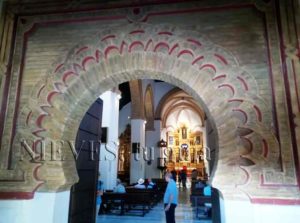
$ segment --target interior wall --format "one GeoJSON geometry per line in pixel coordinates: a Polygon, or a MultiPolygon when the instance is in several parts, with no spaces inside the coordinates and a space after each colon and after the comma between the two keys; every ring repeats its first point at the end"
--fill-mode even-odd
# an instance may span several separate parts
{"type": "Polygon", "coordinates": [[[119,115],[119,137],[125,130],[127,125],[130,124],[131,116],[131,102],[130,102],[121,109],[119,115]]]}
{"type": "Polygon", "coordinates": [[[68,222],[68,215],[69,205],[70,191],[63,191],[65,192],[49,193],[35,193],[34,199],[28,200],[5,200],[7,201],[0,200],[0,213],[1,217],[0,219],[0,223],[21,223],[38,223],[42,222],[46,223],[61,222],[68,222]]]}
{"type": "MultiPolygon", "coordinates": [[[[3,130],[0,154],[1,192],[7,193],[22,191],[28,193],[36,189],[42,190],[62,188],[66,189],[72,185],[76,176],[72,162],[61,166],[59,162],[51,167],[46,163],[41,166],[30,163],[19,166],[18,157],[12,156],[12,148],[16,148],[21,137],[47,137],[60,138],[59,133],[67,137],[75,137],[72,131],[77,125],[76,121],[90,102],[82,98],[92,98],[99,90],[128,79],[129,70],[124,70],[128,73],[104,81],[102,77],[130,65],[139,69],[143,69],[152,63],[159,72],[151,76],[167,80],[172,78],[167,75],[171,68],[175,70],[173,81],[182,86],[192,86],[203,93],[202,98],[207,98],[207,104],[218,125],[224,127],[219,129],[223,140],[218,139],[223,146],[219,151],[228,151],[221,158],[221,164],[227,164],[234,154],[240,155],[238,151],[248,152],[245,158],[255,163],[254,167],[240,167],[236,165],[224,169],[224,176],[216,185],[223,186],[226,179],[231,182],[225,185],[242,193],[245,191],[256,196],[249,198],[253,202],[264,202],[267,195],[267,201],[287,199],[291,202],[299,203],[299,193],[297,181],[299,174],[299,134],[299,108],[299,100],[297,96],[299,85],[298,73],[299,61],[297,54],[298,49],[294,17],[286,15],[286,11],[293,11],[292,1],[272,1],[269,5],[263,1],[222,1],[198,1],[193,3],[177,4],[162,4],[156,7],[140,7],[141,14],[135,15],[130,8],[115,8],[94,13],[63,13],[40,15],[32,8],[25,8],[30,15],[22,14],[17,10],[11,12],[19,16],[17,27],[17,38],[12,40],[15,47],[11,59],[13,66],[8,72],[11,78],[5,97],[10,103],[6,108],[2,107],[1,125],[3,130]],[[152,25],[168,31],[161,33],[154,29],[152,35],[169,44],[174,43],[176,31],[190,28],[180,36],[192,36],[194,41],[189,53],[174,51],[178,57],[169,57],[165,60],[155,54],[168,55],[172,46],[168,48],[162,44],[153,47],[152,57],[139,51],[127,56],[125,60],[120,54],[120,48],[110,48],[111,58],[106,57],[97,68],[90,64],[92,58],[86,58],[99,41],[103,47],[108,42],[117,46],[122,43],[121,39],[106,36],[112,33],[124,37],[127,31],[136,31],[125,28],[134,21],[140,26],[152,25]],[[216,55],[212,55],[216,67],[224,65],[224,61],[237,65],[232,69],[222,69],[233,76],[226,83],[222,82],[224,73],[214,73],[213,67],[205,66],[209,69],[201,72],[202,76],[195,78],[197,72],[182,64],[187,63],[197,65],[192,56],[197,44],[207,42],[206,38],[215,43],[211,48],[216,49],[216,55]],[[53,79],[70,85],[66,95],[56,91],[50,92],[53,88],[53,79]],[[52,108],[46,108],[55,114],[56,120],[38,116],[42,111],[41,104],[53,104],[52,108]],[[225,110],[232,110],[241,100],[245,101],[235,114],[221,116],[216,115],[225,110]],[[38,170],[40,178],[30,173],[25,180],[20,176],[23,168],[34,174],[38,170]],[[68,111],[66,127],[59,126],[65,114],[61,111],[68,111]],[[75,72],[82,74],[88,70],[89,74],[77,81],[75,72]],[[100,41],[97,32],[109,28],[106,33],[100,41]],[[239,144],[245,135],[251,143],[239,144]],[[98,76],[92,76],[92,69],[103,72],[98,76]],[[250,128],[242,133],[238,127],[246,125],[250,128]],[[244,82],[233,75],[243,75],[247,77],[244,82]],[[140,55],[150,63],[144,63],[135,55],[140,55]],[[250,97],[249,94],[241,94],[242,90],[258,97],[250,97]],[[47,180],[48,187],[44,187],[42,178],[47,180]],[[102,81],[96,88],[90,89],[98,81],[102,81]],[[175,66],[174,58],[179,58],[180,62],[175,66]],[[66,73],[68,69],[72,69],[74,74],[66,73]],[[121,26],[124,30],[118,28],[118,32],[112,29],[121,26]],[[212,78],[206,79],[205,74],[210,74],[212,78]],[[202,81],[207,81],[205,86],[200,86],[202,81]],[[234,134],[236,140],[228,140],[234,134]],[[9,186],[11,180],[15,180],[13,186],[9,186]],[[45,133],[44,127],[51,131],[45,133]],[[233,97],[242,95],[246,98],[233,97]],[[84,44],[91,46],[88,50],[84,44]],[[84,45],[78,44],[80,39],[84,45]],[[226,56],[220,58],[219,53],[226,56]]],[[[146,78],[146,74],[137,73],[131,76],[146,78]]],[[[93,51],[95,61],[101,57],[93,51]]],[[[69,157],[71,152],[64,151],[69,157]]]]}
{"type": "Polygon", "coordinates": [[[248,223],[263,223],[267,222],[274,223],[282,223],[280,222],[294,223],[300,216],[300,205],[290,205],[286,206],[275,204],[269,205],[271,204],[253,204],[246,200],[242,201],[237,201],[223,200],[221,206],[222,219],[222,223],[241,223],[239,222],[248,223]]]}
{"type": "Polygon", "coordinates": [[[208,172],[210,176],[213,174],[213,170],[214,172],[216,167],[215,164],[216,164],[215,159],[218,159],[217,152],[217,140],[218,140],[216,131],[211,124],[212,123],[206,120],[205,122],[206,136],[206,147],[207,145],[206,152],[206,156],[208,159],[209,168],[208,172]]]}
{"type": "MultiPolygon", "coordinates": [[[[160,171],[157,167],[157,159],[159,158],[160,154],[157,144],[159,142],[161,133],[160,134],[161,128],[161,121],[159,120],[155,120],[154,123],[154,131],[146,131],[146,136],[145,140],[146,144],[146,149],[147,147],[148,151],[152,151],[151,153],[153,153],[153,160],[149,164],[146,160],[145,167],[145,178],[160,178],[160,171]]],[[[152,160],[152,154],[148,153],[148,158],[151,158],[152,160]]]]}
{"type": "Polygon", "coordinates": [[[174,88],[174,86],[168,83],[162,82],[157,82],[156,84],[155,82],[154,91],[154,101],[155,111],[157,110],[159,103],[164,95],[166,94],[174,88]]]}

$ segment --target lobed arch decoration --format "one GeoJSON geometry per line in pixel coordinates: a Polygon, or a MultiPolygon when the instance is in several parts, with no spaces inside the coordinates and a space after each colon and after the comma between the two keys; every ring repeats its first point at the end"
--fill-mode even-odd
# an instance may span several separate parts
{"type": "MultiPolygon", "coordinates": [[[[163,80],[179,87],[188,93],[199,103],[214,126],[218,134],[218,161],[214,171],[213,185],[225,193],[230,188],[252,197],[256,197],[256,191],[251,190],[251,185],[259,185],[265,168],[276,165],[279,155],[279,147],[278,142],[271,130],[271,120],[265,116],[270,112],[267,108],[264,101],[259,95],[259,90],[254,77],[240,67],[236,59],[229,52],[205,39],[201,33],[168,25],[160,25],[156,26],[143,23],[113,28],[101,31],[87,40],[78,44],[65,55],[57,59],[54,66],[50,66],[47,78],[38,82],[27,105],[22,108],[14,143],[15,147],[21,139],[26,137],[36,141],[35,146],[43,139],[75,139],[78,127],[83,116],[91,103],[102,93],[114,87],[122,82],[145,78],[163,80]],[[252,161],[252,166],[242,165],[240,158],[252,161]],[[253,146],[258,142],[262,143],[258,146],[253,146]]],[[[73,155],[67,145],[63,145],[61,151],[64,161],[46,162],[29,162],[15,163],[16,167],[26,171],[27,181],[27,187],[22,186],[20,190],[31,191],[35,188],[41,191],[56,191],[69,189],[78,179],[73,155]]]]}

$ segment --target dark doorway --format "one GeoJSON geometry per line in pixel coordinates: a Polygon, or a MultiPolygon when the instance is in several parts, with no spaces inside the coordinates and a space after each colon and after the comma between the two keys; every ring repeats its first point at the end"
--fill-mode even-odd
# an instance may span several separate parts
{"type": "Polygon", "coordinates": [[[75,146],[78,156],[76,160],[76,166],[80,181],[71,188],[69,215],[69,223],[78,223],[95,222],[96,193],[99,165],[99,148],[100,146],[99,141],[101,138],[101,124],[103,103],[101,99],[97,99],[88,110],[82,120],[77,134],[75,146]]]}

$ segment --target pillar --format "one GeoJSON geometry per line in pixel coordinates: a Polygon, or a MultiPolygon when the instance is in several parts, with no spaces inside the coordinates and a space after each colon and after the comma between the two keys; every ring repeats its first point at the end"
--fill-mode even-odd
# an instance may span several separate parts
{"type": "Polygon", "coordinates": [[[151,160],[151,164],[149,165],[150,164],[146,162],[145,167],[145,177],[148,178],[160,178],[160,171],[157,167],[157,160],[160,156],[160,150],[157,145],[161,138],[161,120],[154,120],[154,130],[152,131],[146,131],[146,139],[145,141],[146,147],[148,150],[148,158],[150,158],[150,154],[149,153],[151,149],[153,152],[153,160],[151,160]]]}
{"type": "Polygon", "coordinates": [[[139,153],[131,153],[130,168],[130,183],[135,183],[140,178],[145,178],[145,161],[143,155],[143,151],[145,147],[145,120],[143,119],[132,119],[131,122],[131,143],[139,143],[140,146],[139,153]]]}
{"type": "Polygon", "coordinates": [[[119,91],[114,89],[115,90],[111,90],[104,92],[100,97],[103,101],[102,126],[107,128],[107,136],[106,143],[101,143],[100,150],[100,157],[99,170],[101,174],[100,179],[103,181],[105,189],[113,189],[116,185],[117,174],[118,166],[118,147],[119,143],[118,138],[118,133],[119,111],[119,103],[120,95],[119,91]]]}

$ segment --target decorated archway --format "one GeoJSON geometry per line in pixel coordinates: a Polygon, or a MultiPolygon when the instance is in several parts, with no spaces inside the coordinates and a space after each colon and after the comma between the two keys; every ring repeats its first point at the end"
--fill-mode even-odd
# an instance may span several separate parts
{"type": "MultiPolygon", "coordinates": [[[[46,79],[40,80],[32,92],[32,96],[27,105],[23,107],[14,144],[19,146],[19,141],[26,137],[34,140],[36,146],[43,140],[74,140],[81,119],[89,106],[99,95],[123,82],[138,79],[156,79],[168,82],[179,87],[191,95],[204,110],[217,132],[218,138],[218,154],[214,172],[213,185],[225,193],[235,190],[235,195],[238,191],[243,195],[253,197],[257,195],[256,190],[252,190],[253,185],[259,185],[264,177],[264,169],[271,166],[276,169],[276,161],[279,156],[278,143],[271,130],[271,121],[265,114],[269,113],[264,101],[260,96],[255,78],[239,66],[238,62],[231,53],[202,37],[200,33],[166,25],[155,26],[144,24],[132,24],[132,25],[105,30],[80,43],[55,62],[50,68],[46,79]]],[[[16,162],[19,168],[27,171],[27,187],[21,187],[26,191],[37,189],[41,191],[51,191],[66,190],[78,180],[73,155],[68,145],[64,144],[60,152],[63,159],[58,161],[16,162]]]]}

